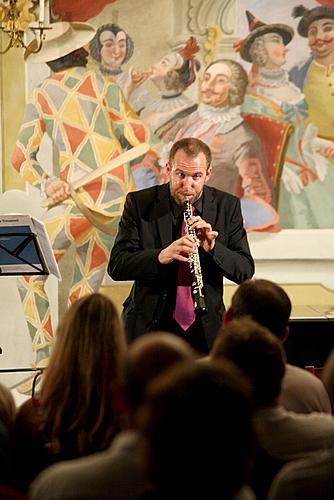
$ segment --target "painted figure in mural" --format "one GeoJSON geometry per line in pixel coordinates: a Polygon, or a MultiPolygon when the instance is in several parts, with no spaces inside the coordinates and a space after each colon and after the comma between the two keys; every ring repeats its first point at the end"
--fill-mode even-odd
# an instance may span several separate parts
{"type": "Polygon", "coordinates": [[[90,42],[90,54],[100,65],[101,72],[106,76],[111,76],[121,88],[123,91],[133,78],[136,83],[136,87],[132,89],[131,94],[128,91],[125,96],[130,104],[137,113],[142,109],[145,104],[149,94],[146,90],[139,86],[147,77],[149,73],[138,73],[132,70],[131,74],[122,70],[122,65],[131,59],[134,51],[134,42],[128,33],[116,24],[103,24],[97,29],[96,34],[90,42]]]}
{"type": "Polygon", "coordinates": [[[308,106],[308,116],[306,123],[312,123],[317,126],[319,136],[334,141],[334,7],[325,6],[321,6],[311,9],[307,9],[302,6],[298,6],[293,11],[293,17],[301,17],[297,29],[300,36],[308,38],[308,43],[312,53],[311,57],[305,63],[291,69],[290,75],[292,80],[296,82],[304,93],[308,106]]]}
{"type": "MultiPolygon", "coordinates": [[[[247,87],[248,79],[246,72],[240,64],[234,61],[226,59],[221,59],[210,64],[205,69],[201,86],[202,103],[199,104],[198,109],[184,119],[179,121],[164,137],[165,142],[187,137],[196,137],[208,144],[213,154],[212,165],[212,174],[207,184],[236,195],[241,181],[243,192],[241,198],[242,212],[247,230],[277,230],[278,216],[274,208],[276,200],[275,191],[267,173],[263,157],[262,147],[259,139],[255,132],[245,123],[240,111],[240,106],[243,102],[247,87]]],[[[166,150],[170,147],[168,142],[166,150]]]]}
{"type": "Polygon", "coordinates": [[[290,137],[282,174],[279,204],[280,223],[282,228],[319,228],[334,227],[334,199],[333,195],[334,181],[334,170],[326,157],[334,154],[334,149],[317,136],[317,128],[311,124],[305,129],[305,119],[307,115],[307,105],[303,96],[300,91],[289,79],[287,71],[283,67],[286,61],[287,46],[294,34],[292,28],[286,25],[277,23],[265,24],[254,17],[250,12],[246,11],[250,32],[238,45],[241,57],[245,60],[253,63],[250,74],[250,83],[243,107],[244,112],[260,114],[290,122],[295,128],[294,134],[290,137]]]}
{"type": "MultiPolygon", "coordinates": [[[[196,80],[196,74],[200,68],[200,62],[194,56],[200,50],[195,37],[190,37],[184,47],[178,52],[170,52],[163,57],[156,63],[152,65],[151,72],[148,79],[156,86],[159,92],[159,96],[155,98],[152,96],[148,98],[146,104],[140,112],[140,116],[144,121],[158,137],[163,138],[170,128],[180,119],[191,113],[197,109],[197,104],[182,93],[196,80]]],[[[136,88],[136,83],[132,82],[131,88],[128,87],[130,99],[132,90],[136,88]]]]}
{"type": "MultiPolygon", "coordinates": [[[[118,169],[97,178],[84,185],[76,193],[70,188],[73,182],[96,170],[121,154],[128,147],[153,140],[152,135],[128,105],[117,84],[107,81],[100,72],[92,71],[86,68],[88,53],[83,47],[94,35],[95,29],[87,23],[71,23],[61,22],[53,24],[40,52],[28,56],[28,62],[46,62],[53,72],[33,92],[26,105],[25,113],[12,159],[13,166],[27,182],[41,189],[54,205],[47,210],[43,220],[57,260],[61,259],[71,245],[75,245],[75,262],[72,286],[69,295],[69,304],[80,297],[98,290],[103,279],[110,249],[113,243],[126,192],[134,188],[132,171],[128,163],[121,164],[118,169]],[[55,170],[60,169],[59,177],[49,177],[39,162],[37,155],[44,133],[50,137],[59,156],[59,165],[54,165],[55,170]]],[[[49,300],[44,287],[46,276],[24,277],[19,280],[19,289],[38,365],[48,358],[53,341],[49,300]]],[[[157,153],[152,149],[138,159],[137,168],[155,168],[157,153]]]]}

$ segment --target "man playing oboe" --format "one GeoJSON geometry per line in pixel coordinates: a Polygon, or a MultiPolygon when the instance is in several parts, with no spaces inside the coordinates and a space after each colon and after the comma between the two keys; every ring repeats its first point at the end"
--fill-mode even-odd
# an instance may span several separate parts
{"type": "Polygon", "coordinates": [[[130,294],[123,305],[123,314],[128,342],[148,331],[163,330],[172,332],[184,338],[200,353],[208,353],[221,325],[225,308],[223,301],[223,281],[225,277],[237,284],[252,277],[254,271],[254,262],[250,252],[241,212],[239,199],[232,195],[205,185],[211,174],[211,152],[206,144],[196,138],[185,138],[176,142],[171,149],[167,166],[168,183],[128,194],[126,200],[117,235],[109,260],[108,273],[115,280],[135,280],[130,294]],[[197,308],[192,299],[198,290],[198,284],[202,284],[205,308],[197,308]],[[185,206],[188,200],[192,206],[193,216],[184,218],[185,206]]]}

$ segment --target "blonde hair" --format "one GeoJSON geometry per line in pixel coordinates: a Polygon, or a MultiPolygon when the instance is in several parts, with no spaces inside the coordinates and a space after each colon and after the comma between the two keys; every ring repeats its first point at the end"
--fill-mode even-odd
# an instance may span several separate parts
{"type": "Polygon", "coordinates": [[[264,36],[260,36],[255,39],[250,48],[249,51],[250,56],[253,63],[258,65],[259,67],[263,67],[267,64],[268,60],[269,57],[264,45],[264,36]]]}

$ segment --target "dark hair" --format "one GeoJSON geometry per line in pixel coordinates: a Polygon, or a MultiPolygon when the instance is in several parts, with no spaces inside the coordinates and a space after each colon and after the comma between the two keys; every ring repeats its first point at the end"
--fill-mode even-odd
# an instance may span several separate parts
{"type": "Polygon", "coordinates": [[[66,446],[69,442],[78,456],[102,450],[108,447],[118,428],[113,395],[113,389],[120,377],[121,365],[126,347],[125,338],[120,317],[114,304],[104,295],[96,293],[79,299],[71,305],[58,325],[55,345],[43,380],[40,397],[43,409],[43,418],[45,422],[45,430],[54,452],[66,452],[66,446]]]}
{"type": "Polygon", "coordinates": [[[334,19],[334,8],[330,6],[323,5],[319,6],[309,9],[302,5],[298,5],[293,8],[292,17],[296,18],[301,17],[301,19],[297,27],[297,31],[301,36],[306,37],[308,36],[308,31],[310,26],[313,22],[318,20],[327,18],[334,19]]]}
{"type": "Polygon", "coordinates": [[[285,371],[285,356],[280,341],[266,328],[260,325],[247,316],[246,318],[232,321],[226,326],[222,327],[212,349],[212,355],[214,359],[218,359],[222,357],[227,358],[238,366],[251,380],[253,384],[255,401],[258,407],[270,405],[280,394],[282,381],[285,371]]]}
{"type": "Polygon", "coordinates": [[[95,35],[91,41],[89,46],[91,55],[97,62],[101,63],[101,53],[102,45],[100,39],[100,35],[105,31],[110,31],[116,36],[120,32],[124,32],[126,36],[126,54],[124,59],[121,64],[126,63],[130,59],[133,54],[134,48],[134,43],[131,37],[127,33],[126,31],[117,25],[112,23],[113,24],[104,24],[100,26],[97,30],[95,35]]]}
{"type": "Polygon", "coordinates": [[[237,319],[246,316],[250,316],[256,321],[270,330],[279,339],[285,334],[292,308],[291,302],[289,297],[283,288],[271,281],[263,279],[248,280],[239,285],[232,298],[231,304],[232,318],[237,319]]]}
{"type": "Polygon", "coordinates": [[[173,144],[169,154],[169,161],[171,165],[178,150],[182,150],[189,156],[194,157],[198,156],[198,154],[202,152],[205,156],[207,163],[207,169],[210,166],[212,159],[210,148],[202,141],[196,138],[190,137],[180,139],[173,144]]]}
{"type": "Polygon", "coordinates": [[[141,427],[147,440],[148,448],[148,470],[149,478],[162,498],[173,498],[176,490],[179,498],[216,498],[218,491],[220,499],[231,499],[245,482],[254,445],[254,434],[252,422],[253,407],[250,384],[236,366],[229,362],[211,361],[194,363],[184,362],[177,365],[153,381],[148,388],[146,405],[144,406],[141,427]]]}
{"type": "Polygon", "coordinates": [[[196,74],[199,70],[201,65],[199,61],[195,59],[191,60],[184,60],[182,66],[177,69],[175,68],[168,71],[164,79],[165,85],[167,90],[174,90],[182,92],[187,88],[194,82],[196,78],[196,74]]]}
{"type": "Polygon", "coordinates": [[[67,54],[52,61],[48,61],[47,64],[53,72],[59,72],[72,67],[86,67],[87,63],[87,59],[88,53],[81,47],[67,54]]]}
{"type": "Polygon", "coordinates": [[[175,364],[181,361],[195,359],[195,352],[187,342],[181,338],[171,333],[160,331],[155,331],[147,333],[136,339],[129,347],[125,358],[124,369],[124,376],[126,397],[130,406],[133,411],[137,409],[144,401],[144,393],[149,382],[175,364]]]}

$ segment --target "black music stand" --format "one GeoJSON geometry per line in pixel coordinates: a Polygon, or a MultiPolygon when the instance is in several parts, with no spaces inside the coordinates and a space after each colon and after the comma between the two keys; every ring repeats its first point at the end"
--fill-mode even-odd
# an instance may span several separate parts
{"type": "Polygon", "coordinates": [[[45,275],[49,274],[47,267],[38,243],[36,234],[32,233],[30,226],[23,226],[19,228],[15,227],[5,229],[0,226],[0,275],[45,275]]]}
{"type": "MultiPolygon", "coordinates": [[[[5,214],[0,216],[0,276],[46,275],[53,274],[60,280],[60,273],[43,223],[28,215],[20,214],[5,214]]],[[[34,378],[34,385],[38,376],[44,370],[41,368],[12,368],[8,369],[0,369],[0,373],[11,372],[37,372],[34,378]]],[[[0,346],[0,355],[3,349],[0,346]]]]}

